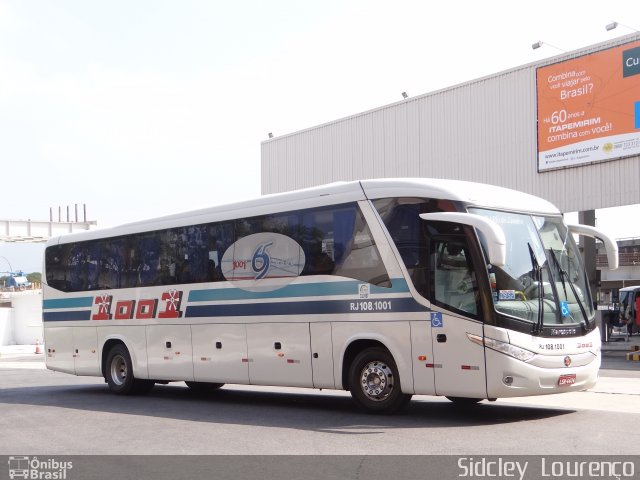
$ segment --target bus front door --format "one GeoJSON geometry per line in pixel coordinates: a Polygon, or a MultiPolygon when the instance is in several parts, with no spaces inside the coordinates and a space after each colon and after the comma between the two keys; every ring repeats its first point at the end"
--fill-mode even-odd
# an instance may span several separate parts
{"type": "Polygon", "coordinates": [[[483,324],[480,318],[480,308],[478,290],[474,267],[464,236],[453,236],[432,240],[430,249],[431,261],[431,283],[430,294],[432,305],[430,316],[432,337],[436,394],[454,397],[487,398],[484,347],[472,341],[470,335],[483,338],[483,324]]]}
{"type": "Polygon", "coordinates": [[[486,398],[486,376],[484,348],[470,340],[468,334],[475,335],[482,338],[483,332],[482,324],[445,311],[432,311],[431,316],[431,325],[433,337],[433,346],[435,385],[436,394],[457,397],[486,398]]]}

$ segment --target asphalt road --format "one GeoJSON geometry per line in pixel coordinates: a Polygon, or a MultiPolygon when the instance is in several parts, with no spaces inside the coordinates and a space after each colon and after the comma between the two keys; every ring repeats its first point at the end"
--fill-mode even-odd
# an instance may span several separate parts
{"type": "Polygon", "coordinates": [[[0,358],[0,455],[31,454],[67,455],[180,454],[278,454],[341,455],[442,454],[459,455],[640,454],[640,362],[626,362],[619,353],[605,354],[601,380],[592,391],[484,402],[472,408],[462,409],[439,397],[416,396],[405,413],[392,416],[377,416],[361,413],[346,392],[306,390],[302,389],[229,386],[206,396],[196,396],[182,383],[158,386],[149,395],[142,397],[120,397],[110,394],[102,379],[67,375],[43,369],[41,357],[0,358]]]}

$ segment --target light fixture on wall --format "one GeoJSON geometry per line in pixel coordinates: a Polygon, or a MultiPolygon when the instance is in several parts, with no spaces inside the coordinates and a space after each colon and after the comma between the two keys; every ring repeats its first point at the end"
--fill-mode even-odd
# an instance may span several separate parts
{"type": "Polygon", "coordinates": [[[615,21],[613,21],[605,26],[606,31],[611,31],[615,29],[619,26],[621,26],[639,33],[639,30],[629,26],[620,23],[615,21]]]}
{"type": "Polygon", "coordinates": [[[532,44],[532,49],[536,50],[540,48],[544,45],[551,47],[564,53],[566,53],[566,50],[560,48],[546,42],[539,40],[539,41],[532,44]]]}

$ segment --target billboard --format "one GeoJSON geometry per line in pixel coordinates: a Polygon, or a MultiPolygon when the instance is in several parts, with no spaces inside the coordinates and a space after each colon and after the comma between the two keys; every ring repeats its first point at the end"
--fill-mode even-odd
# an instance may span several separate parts
{"type": "Polygon", "coordinates": [[[543,67],[537,68],[538,156],[538,171],[578,166],[594,162],[606,161],[640,154],[640,40],[623,45],[543,67]]]}

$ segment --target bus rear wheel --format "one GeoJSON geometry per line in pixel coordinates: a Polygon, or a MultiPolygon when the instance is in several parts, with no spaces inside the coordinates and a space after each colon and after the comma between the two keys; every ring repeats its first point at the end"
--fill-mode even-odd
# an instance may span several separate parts
{"type": "Polygon", "coordinates": [[[155,383],[151,380],[138,379],[134,378],[131,358],[127,348],[122,344],[117,344],[112,347],[107,356],[105,372],[105,379],[112,393],[119,395],[124,395],[143,394],[149,392],[153,387],[155,383]]]}
{"type": "Polygon", "coordinates": [[[405,407],[411,399],[411,395],[402,393],[400,379],[397,367],[392,356],[385,348],[373,347],[364,350],[356,356],[350,367],[349,380],[350,392],[356,403],[368,412],[387,414],[393,413],[405,407]]]}

